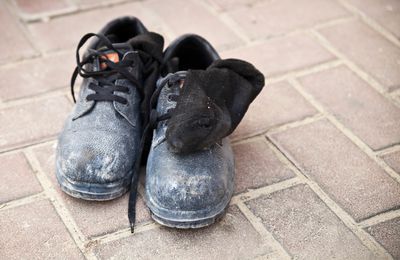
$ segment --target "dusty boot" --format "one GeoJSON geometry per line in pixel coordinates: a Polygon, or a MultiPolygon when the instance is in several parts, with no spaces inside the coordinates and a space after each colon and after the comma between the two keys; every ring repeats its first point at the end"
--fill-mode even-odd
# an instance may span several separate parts
{"type": "Polygon", "coordinates": [[[157,81],[157,89],[152,97],[159,95],[156,107],[151,116],[154,130],[151,148],[148,158],[146,176],[146,202],[152,214],[153,219],[163,225],[179,228],[197,228],[213,224],[225,211],[233,194],[234,186],[234,158],[230,143],[227,137],[237,126],[247,110],[249,105],[259,93],[264,85],[264,76],[249,63],[238,60],[221,60],[213,47],[204,39],[196,35],[185,35],[178,39],[169,46],[164,55],[165,67],[169,74],[157,81]]]}
{"type": "Polygon", "coordinates": [[[134,171],[134,164],[138,152],[142,129],[142,125],[146,124],[149,99],[155,88],[156,81],[159,76],[159,67],[162,58],[163,38],[158,34],[150,33],[136,17],[124,17],[112,21],[103,28],[99,34],[86,34],[81,40],[77,49],[77,66],[71,80],[71,89],[74,97],[73,87],[75,79],[78,74],[84,78],[74,110],[68,118],[58,141],[56,160],[56,176],[62,190],[73,197],[89,200],[109,200],[121,196],[128,190],[134,171]],[[79,50],[89,38],[94,38],[83,57],[79,57],[79,50]]]}

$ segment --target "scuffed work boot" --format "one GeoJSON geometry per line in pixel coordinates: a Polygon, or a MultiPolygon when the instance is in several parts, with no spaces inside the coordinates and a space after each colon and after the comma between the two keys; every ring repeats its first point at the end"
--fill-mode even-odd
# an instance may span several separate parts
{"type": "Polygon", "coordinates": [[[56,176],[62,190],[73,197],[89,200],[110,200],[121,196],[128,190],[134,170],[143,124],[147,124],[149,105],[149,100],[155,88],[156,81],[159,77],[159,66],[162,61],[163,38],[157,34],[148,32],[144,26],[136,17],[123,17],[110,22],[97,34],[90,33],[83,36],[77,47],[77,65],[71,80],[71,90],[74,98],[74,82],[78,74],[84,78],[79,94],[79,98],[72,112],[67,119],[63,130],[59,137],[56,158],[56,176]],[[79,53],[80,48],[91,38],[94,38],[81,59],[79,53]]]}
{"type": "Polygon", "coordinates": [[[234,191],[234,156],[227,136],[232,133],[243,117],[248,107],[264,86],[264,76],[249,63],[235,59],[221,60],[213,47],[204,39],[196,35],[184,35],[172,43],[164,53],[164,65],[168,74],[157,81],[157,88],[152,99],[158,95],[158,101],[151,118],[154,128],[152,144],[148,158],[145,188],[145,199],[154,220],[163,225],[178,228],[198,228],[212,224],[225,212],[234,191]]]}

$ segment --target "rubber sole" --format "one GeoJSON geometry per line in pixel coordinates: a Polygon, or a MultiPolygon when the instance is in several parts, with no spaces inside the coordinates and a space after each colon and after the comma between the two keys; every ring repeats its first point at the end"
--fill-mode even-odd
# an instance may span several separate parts
{"type": "Polygon", "coordinates": [[[227,205],[222,211],[215,215],[214,216],[202,219],[192,220],[194,221],[188,220],[184,221],[180,220],[176,220],[166,219],[159,216],[158,216],[152,212],[151,211],[151,215],[152,219],[161,225],[166,226],[171,228],[186,229],[196,229],[205,227],[213,224],[219,221],[225,214],[228,207],[227,205]]]}
{"type": "MultiPolygon", "coordinates": [[[[86,183],[78,182],[71,180],[66,177],[56,169],[56,177],[59,184],[62,190],[67,194],[73,197],[86,200],[97,201],[106,201],[115,199],[121,196],[126,193],[129,189],[131,178],[126,178],[117,182],[110,183],[104,184],[86,183]]],[[[127,176],[131,176],[131,171],[125,175],[127,176]]]]}

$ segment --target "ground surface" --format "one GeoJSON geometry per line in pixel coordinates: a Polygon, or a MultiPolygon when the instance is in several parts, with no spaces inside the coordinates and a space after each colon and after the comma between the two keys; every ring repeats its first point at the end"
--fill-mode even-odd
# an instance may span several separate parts
{"type": "Polygon", "coordinates": [[[215,0],[201,1],[175,0],[134,2],[111,0],[2,0],[0,4],[0,177],[0,258],[11,259],[38,258],[77,259],[81,258],[208,259],[381,259],[400,258],[400,0],[215,0]],[[140,198],[137,234],[131,235],[128,229],[126,196],[108,203],[91,203],[71,198],[61,193],[54,179],[54,149],[57,135],[72,106],[68,85],[70,75],[74,67],[74,48],[83,33],[95,32],[112,18],[124,15],[136,15],[150,28],[163,34],[168,42],[182,33],[195,32],[209,39],[225,57],[240,57],[255,63],[267,75],[267,86],[254,103],[242,123],[232,137],[236,158],[236,190],[228,214],[216,225],[196,231],[180,231],[163,228],[151,221],[148,211],[140,198]]]}

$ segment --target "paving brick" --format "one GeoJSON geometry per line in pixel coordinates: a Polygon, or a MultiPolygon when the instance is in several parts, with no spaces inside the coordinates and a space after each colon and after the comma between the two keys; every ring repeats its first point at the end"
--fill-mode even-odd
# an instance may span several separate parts
{"type": "Polygon", "coordinates": [[[69,100],[64,96],[58,96],[47,99],[37,100],[27,103],[6,108],[0,110],[0,150],[6,150],[12,148],[34,143],[46,139],[53,137],[60,131],[67,115],[70,111],[71,105],[69,100]]]}
{"type": "Polygon", "coordinates": [[[353,132],[373,149],[380,149],[400,142],[400,108],[394,105],[386,98],[381,95],[364,81],[358,77],[346,67],[343,66],[336,68],[310,75],[299,80],[306,91],[310,93],[318,101],[342,123],[353,132]]]}
{"type": "Polygon", "coordinates": [[[1,221],[0,230],[0,247],[4,258],[11,259],[84,259],[76,245],[74,243],[65,227],[49,201],[43,200],[14,208],[0,211],[0,217],[1,221]]]}
{"type": "Polygon", "coordinates": [[[267,79],[272,76],[275,76],[287,72],[301,69],[329,61],[333,60],[334,56],[327,51],[320,45],[308,36],[303,34],[279,38],[270,40],[264,43],[251,46],[230,51],[222,52],[222,58],[238,58],[243,59],[252,63],[260,70],[264,73],[267,79]]]}
{"type": "Polygon", "coordinates": [[[24,14],[36,14],[40,13],[56,11],[60,11],[71,6],[68,1],[64,0],[37,0],[33,1],[29,0],[13,0],[13,1],[19,12],[23,13],[24,14]]]}
{"type": "Polygon", "coordinates": [[[18,22],[8,11],[4,2],[0,2],[0,30],[2,33],[2,39],[0,42],[0,64],[10,61],[32,56],[36,53],[24,35],[22,31],[19,26],[18,22]]]}
{"type": "MultiPolygon", "coordinates": [[[[127,216],[128,198],[128,194],[127,194],[120,198],[111,201],[103,202],[87,201],[76,199],[67,195],[60,189],[55,176],[55,145],[47,145],[35,148],[34,149],[34,153],[40,164],[42,169],[49,177],[54,187],[57,187],[58,192],[65,203],[72,216],[82,232],[88,237],[103,235],[110,232],[129,227],[129,222],[127,216]]],[[[136,224],[141,224],[150,221],[150,215],[148,210],[144,203],[142,196],[139,196],[136,207],[137,211],[136,224]]]]}
{"type": "Polygon", "coordinates": [[[0,203],[3,203],[12,200],[35,194],[41,191],[42,189],[40,185],[34,175],[27,161],[22,153],[18,151],[18,153],[9,154],[5,154],[0,156],[0,169],[2,180],[0,183],[0,203]]]}
{"type": "Polygon", "coordinates": [[[286,82],[276,83],[278,84],[267,85],[256,99],[251,105],[241,123],[232,135],[232,139],[238,139],[265,131],[269,128],[301,119],[316,114],[317,112],[299,93],[286,82]]]}
{"type": "Polygon", "coordinates": [[[400,105],[400,92],[399,95],[393,97],[394,101],[393,99],[394,103],[398,103],[396,104],[400,105]]]}
{"type": "Polygon", "coordinates": [[[311,190],[307,185],[299,185],[294,187],[257,198],[246,203],[252,212],[261,219],[264,225],[284,247],[293,255],[295,259],[375,259],[372,254],[360,241],[315,194],[311,190]]]}
{"type": "Polygon", "coordinates": [[[257,188],[275,183],[294,177],[295,175],[292,171],[281,162],[263,140],[259,139],[256,139],[252,141],[235,145],[233,148],[235,156],[235,163],[236,167],[235,176],[235,193],[239,193],[250,189],[257,188]]]}
{"type": "Polygon", "coordinates": [[[228,212],[225,218],[218,223],[207,228],[192,230],[180,230],[164,228],[160,228],[135,234],[132,236],[112,242],[97,249],[96,254],[105,259],[113,258],[118,259],[234,259],[252,259],[256,256],[264,255],[270,253],[271,249],[263,243],[260,236],[237,208],[233,205],[228,212]]]}
{"type": "Polygon", "coordinates": [[[400,151],[396,151],[396,152],[389,153],[382,156],[383,160],[395,171],[400,174],[400,151]]]}
{"type": "Polygon", "coordinates": [[[295,164],[298,168],[318,184],[322,189],[357,221],[361,220],[400,206],[400,184],[396,182],[388,175],[371,159],[337,129],[325,119],[302,126],[287,130],[283,132],[270,135],[270,138],[276,143],[283,153],[287,155],[295,164]]]}
{"type": "MultiPolygon", "coordinates": [[[[86,237],[93,237],[102,235],[119,230],[129,228],[129,222],[127,214],[129,194],[125,194],[123,197],[110,201],[102,202],[86,201],[73,198],[63,193],[58,189],[69,211],[80,229],[86,237]]],[[[136,225],[143,224],[152,221],[147,207],[144,202],[143,198],[140,196],[138,199],[136,209],[136,225]]]]}
{"type": "Polygon", "coordinates": [[[392,255],[394,259],[400,259],[400,217],[394,219],[386,221],[387,222],[380,223],[371,227],[367,228],[367,230],[385,249],[392,255]]]}
{"type": "Polygon", "coordinates": [[[245,7],[252,7],[258,3],[259,2],[261,2],[258,0],[207,0],[211,3],[219,10],[217,11],[224,11],[228,10],[237,9],[245,7]]]}
{"type": "Polygon", "coordinates": [[[71,52],[69,53],[30,60],[0,69],[0,97],[3,101],[7,101],[13,99],[21,98],[42,93],[62,87],[69,86],[70,78],[75,65],[75,55],[71,52]]]}
{"type": "Polygon", "coordinates": [[[76,48],[76,46],[83,35],[90,32],[97,32],[107,23],[111,20],[121,16],[131,16],[133,15],[141,19],[142,21],[148,29],[159,31],[159,24],[148,15],[140,3],[130,3],[128,4],[118,5],[79,13],[75,15],[58,17],[53,19],[48,22],[28,24],[27,26],[38,43],[39,47],[44,51],[48,51],[60,49],[71,49],[76,48]]]}
{"type": "Polygon", "coordinates": [[[370,74],[380,82],[386,89],[390,91],[400,87],[400,49],[367,26],[358,20],[354,20],[321,29],[320,31],[339,51],[365,71],[370,74]]]}
{"type": "Polygon", "coordinates": [[[166,1],[157,1],[151,0],[144,2],[144,5],[159,16],[176,36],[187,33],[193,33],[198,34],[204,37],[213,44],[216,48],[221,49],[239,45],[241,42],[240,38],[226,25],[214,15],[197,2],[199,1],[174,0],[166,1]]]}
{"type": "Polygon", "coordinates": [[[266,38],[287,33],[293,31],[310,27],[316,24],[343,17],[348,16],[348,14],[343,7],[338,4],[337,2],[328,0],[300,0],[296,1],[286,0],[281,0],[279,1],[260,1],[260,4],[255,4],[250,7],[237,9],[230,12],[229,13],[233,19],[237,22],[252,39],[262,38],[266,38]]]}
{"type": "Polygon", "coordinates": [[[375,20],[388,30],[390,31],[400,39],[400,2],[396,0],[385,0],[381,1],[371,0],[347,0],[347,2],[354,6],[370,17],[375,20]]]}
{"type": "MultiPolygon", "coordinates": [[[[75,2],[81,7],[86,8],[90,7],[90,8],[98,6],[114,4],[123,2],[126,0],[76,0],[75,2]]],[[[132,0],[135,1],[140,1],[138,0],[132,0]]]]}

